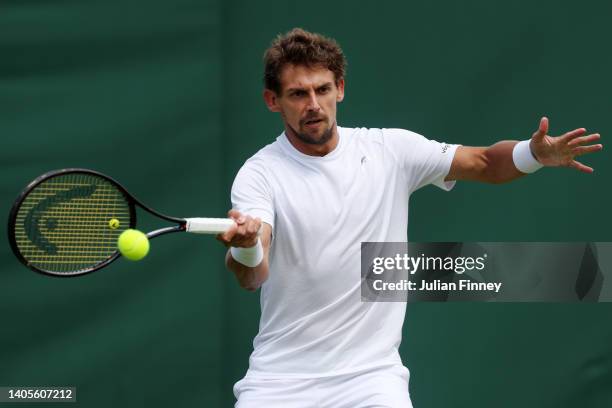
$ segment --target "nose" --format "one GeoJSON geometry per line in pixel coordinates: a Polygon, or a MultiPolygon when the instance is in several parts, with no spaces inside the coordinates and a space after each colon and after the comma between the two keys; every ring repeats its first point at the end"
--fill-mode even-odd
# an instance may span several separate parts
{"type": "Polygon", "coordinates": [[[309,111],[313,111],[318,112],[320,109],[320,105],[318,102],[316,93],[314,91],[310,93],[307,106],[307,110],[309,111]]]}

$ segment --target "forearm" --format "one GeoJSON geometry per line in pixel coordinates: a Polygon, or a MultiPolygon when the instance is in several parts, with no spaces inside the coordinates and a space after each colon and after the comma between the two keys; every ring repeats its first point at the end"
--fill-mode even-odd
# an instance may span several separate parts
{"type": "Polygon", "coordinates": [[[250,291],[256,291],[268,277],[268,256],[272,238],[272,226],[263,222],[258,218],[253,218],[247,215],[243,215],[236,210],[230,210],[227,215],[234,220],[235,224],[228,230],[217,237],[226,247],[230,247],[225,256],[225,263],[227,268],[234,273],[241,287],[250,291]]]}
{"type": "Polygon", "coordinates": [[[227,269],[233,272],[241,287],[250,291],[254,291],[258,289],[268,277],[268,266],[267,257],[264,258],[260,264],[255,267],[249,267],[242,264],[233,259],[230,249],[229,251],[228,249],[225,261],[227,269]]]}
{"type": "Polygon", "coordinates": [[[485,149],[484,154],[487,165],[486,169],[484,173],[486,182],[497,184],[508,182],[523,176],[526,175],[517,169],[513,159],[513,152],[514,146],[518,143],[515,141],[501,141],[485,149]]]}
{"type": "Polygon", "coordinates": [[[515,141],[501,141],[489,147],[470,147],[460,146],[456,153],[448,176],[445,180],[467,180],[498,184],[507,182],[525,175],[517,169],[513,161],[513,149],[517,142],[515,141]]]}

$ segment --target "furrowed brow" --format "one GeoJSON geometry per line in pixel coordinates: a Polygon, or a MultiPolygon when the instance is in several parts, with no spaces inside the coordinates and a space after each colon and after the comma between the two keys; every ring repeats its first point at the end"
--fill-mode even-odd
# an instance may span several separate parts
{"type": "Polygon", "coordinates": [[[287,93],[291,93],[299,91],[306,91],[306,88],[300,87],[295,87],[293,88],[288,88],[286,91],[287,93]]]}
{"type": "MultiPolygon", "coordinates": [[[[306,91],[307,93],[307,88],[305,87],[291,87],[293,88],[288,88],[285,92],[289,94],[294,92],[301,91],[306,91]]],[[[334,83],[330,81],[322,84],[315,87],[316,90],[327,87],[332,87],[333,84],[334,83]]]]}

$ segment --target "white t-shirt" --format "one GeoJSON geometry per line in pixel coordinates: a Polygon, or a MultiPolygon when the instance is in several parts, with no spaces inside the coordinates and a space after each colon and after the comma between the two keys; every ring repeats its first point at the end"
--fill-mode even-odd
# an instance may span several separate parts
{"type": "Polygon", "coordinates": [[[284,133],[273,142],[263,148],[245,163],[236,176],[231,193],[233,208],[260,219],[273,227],[273,238],[269,258],[269,276],[261,288],[261,317],[247,376],[271,378],[309,378],[346,374],[383,366],[401,364],[398,348],[400,343],[406,304],[399,302],[361,302],[360,242],[406,242],[407,236],[409,194],[421,187],[431,183],[449,191],[455,182],[445,182],[457,146],[437,142],[406,130],[392,129],[338,128],[339,143],[333,151],[322,157],[305,155],[292,146],[284,133]]]}

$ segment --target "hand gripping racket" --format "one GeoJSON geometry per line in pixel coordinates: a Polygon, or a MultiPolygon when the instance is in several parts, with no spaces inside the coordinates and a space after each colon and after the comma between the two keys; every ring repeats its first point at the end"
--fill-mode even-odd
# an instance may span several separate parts
{"type": "Polygon", "coordinates": [[[150,239],[165,234],[177,232],[186,232],[206,234],[216,234],[224,232],[234,224],[233,220],[225,218],[177,218],[164,215],[142,204],[117,182],[106,175],[87,169],[70,168],[52,171],[42,175],[30,183],[18,197],[11,209],[8,222],[8,238],[13,251],[19,260],[30,269],[48,275],[68,277],[81,275],[103,268],[118,258],[117,241],[119,235],[127,229],[136,227],[136,205],[157,217],[177,224],[152,231],[146,235],[150,239]]]}

